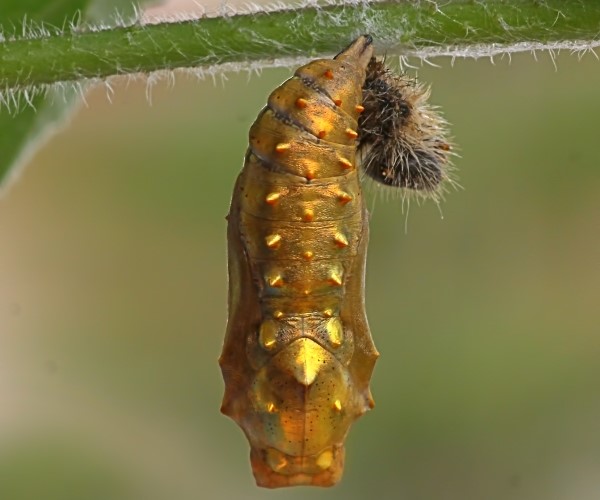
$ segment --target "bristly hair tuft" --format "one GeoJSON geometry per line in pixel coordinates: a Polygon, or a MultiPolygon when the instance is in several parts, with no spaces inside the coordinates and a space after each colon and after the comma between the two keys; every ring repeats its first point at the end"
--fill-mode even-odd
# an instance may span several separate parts
{"type": "Polygon", "coordinates": [[[365,109],[359,119],[359,155],[364,173],[380,184],[413,192],[426,197],[440,198],[444,191],[446,183],[454,184],[451,176],[452,167],[450,157],[453,153],[451,144],[447,137],[447,123],[433,107],[428,103],[429,89],[407,76],[395,74],[387,68],[384,61],[372,58],[367,69],[367,76],[363,90],[363,105],[365,109]]]}

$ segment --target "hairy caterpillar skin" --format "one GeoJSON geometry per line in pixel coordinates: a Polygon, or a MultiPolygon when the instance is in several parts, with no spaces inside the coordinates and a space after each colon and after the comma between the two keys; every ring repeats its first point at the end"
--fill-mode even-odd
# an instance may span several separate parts
{"type": "Polygon", "coordinates": [[[437,198],[447,182],[453,183],[449,158],[451,153],[451,146],[446,138],[447,130],[447,123],[428,102],[429,90],[405,75],[398,75],[391,72],[382,61],[372,58],[367,68],[367,75],[363,90],[363,106],[365,110],[359,118],[359,156],[361,160],[361,167],[370,178],[378,183],[395,188],[404,188],[422,195],[437,198]]]}
{"type": "Polygon", "coordinates": [[[361,36],[332,60],[318,60],[296,70],[295,75],[274,91],[250,131],[250,144],[243,169],[237,180],[228,219],[229,277],[229,321],[220,362],[226,387],[221,411],[239,423],[250,443],[252,468],[258,485],[271,488],[298,485],[332,486],[341,478],[344,460],[344,439],[353,421],[374,406],[368,385],[378,354],[371,338],[364,307],[364,279],[368,230],[367,212],[362,198],[356,161],[358,118],[362,110],[362,89],[373,50],[371,36],[361,36]]]}

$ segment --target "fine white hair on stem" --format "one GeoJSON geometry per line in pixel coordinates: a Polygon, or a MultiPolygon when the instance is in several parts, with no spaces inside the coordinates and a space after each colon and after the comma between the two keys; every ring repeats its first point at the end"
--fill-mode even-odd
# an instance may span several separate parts
{"type": "MultiPolygon", "coordinates": [[[[302,0],[293,6],[278,2],[262,5],[250,2],[242,6],[233,7],[224,2],[218,10],[210,11],[200,5],[199,12],[181,13],[160,17],[147,16],[139,6],[135,6],[131,14],[125,15],[115,9],[112,16],[105,16],[101,22],[93,22],[98,16],[92,9],[84,20],[78,12],[59,27],[33,21],[25,17],[18,26],[0,28],[0,42],[4,43],[20,39],[36,39],[72,33],[95,32],[112,28],[134,26],[142,29],[158,23],[191,21],[209,18],[289,12],[298,12],[298,18],[290,21],[299,33],[309,33],[313,27],[331,29],[340,24],[339,13],[327,10],[331,6],[353,7],[343,12],[350,12],[356,24],[363,27],[360,31],[376,33],[383,31],[386,35],[378,39],[378,50],[390,56],[399,55],[402,64],[406,64],[407,58],[415,58],[423,64],[435,65],[432,59],[442,57],[459,58],[475,58],[501,56],[510,58],[514,52],[531,52],[535,58],[537,51],[548,51],[553,60],[558,51],[567,50],[581,58],[590,52],[598,59],[595,49],[600,45],[600,32],[594,40],[564,40],[543,42],[529,41],[515,41],[514,29],[504,19],[502,25],[506,35],[506,43],[477,44],[469,41],[468,32],[470,28],[466,26],[465,39],[463,44],[441,44],[420,40],[418,45],[409,42],[398,46],[398,40],[406,40],[407,35],[405,23],[400,22],[393,26],[379,26],[380,21],[370,7],[380,2],[368,2],[364,0],[328,0],[324,2],[313,0],[302,0]],[[306,26],[300,22],[302,8],[316,9],[317,13],[313,20],[314,26],[306,26]]],[[[114,62],[115,71],[135,78],[146,77],[149,86],[166,77],[173,81],[175,71],[186,71],[201,79],[209,76],[215,80],[220,75],[222,81],[227,73],[244,71],[257,73],[266,68],[283,67],[289,68],[298,66],[314,58],[316,54],[304,54],[298,49],[298,55],[260,60],[244,60],[241,53],[238,61],[221,64],[204,64],[201,58],[193,68],[170,68],[144,72],[141,67],[128,67],[118,61],[114,62]]],[[[61,89],[67,80],[46,84],[17,84],[0,89],[0,109],[18,112],[22,106],[32,105],[34,96],[61,89]]],[[[276,40],[263,36],[257,31],[254,35],[254,43],[262,43],[276,52],[278,44],[276,40]]],[[[200,29],[195,36],[207,46],[213,45],[210,35],[200,29]]],[[[447,18],[442,5],[437,2],[426,2],[437,15],[447,18]]],[[[90,83],[107,82],[112,76],[98,78],[94,77],[84,80],[90,83]]],[[[564,17],[564,13],[556,10],[555,23],[564,17]]],[[[334,54],[321,54],[326,57],[334,54]]]]}

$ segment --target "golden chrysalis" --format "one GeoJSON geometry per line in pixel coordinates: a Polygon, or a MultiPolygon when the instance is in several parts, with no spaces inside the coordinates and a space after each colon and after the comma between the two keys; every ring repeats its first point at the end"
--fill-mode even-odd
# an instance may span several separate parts
{"type": "Polygon", "coordinates": [[[414,178],[425,156],[403,154],[407,142],[419,139],[406,121],[394,120],[396,139],[401,138],[402,147],[391,150],[385,139],[391,134],[390,122],[377,123],[376,114],[412,106],[410,97],[405,105],[397,101],[408,97],[399,90],[403,81],[393,79],[372,56],[372,38],[368,34],[357,39],[333,59],[316,60],[298,69],[292,77],[272,92],[266,105],[251,128],[244,167],[237,180],[228,217],[229,319],[220,363],[226,387],[221,411],[237,422],[247,436],[251,449],[251,462],[257,485],[272,488],[297,485],[331,486],[341,479],[344,460],[344,441],[352,422],[374,406],[368,384],[378,355],[367,322],[364,303],[364,281],[368,231],[368,218],[359,181],[359,145],[368,164],[367,174],[383,184],[416,189],[431,189],[443,179],[448,147],[441,137],[431,138],[440,173],[421,183],[401,181],[404,171],[414,178]]]}

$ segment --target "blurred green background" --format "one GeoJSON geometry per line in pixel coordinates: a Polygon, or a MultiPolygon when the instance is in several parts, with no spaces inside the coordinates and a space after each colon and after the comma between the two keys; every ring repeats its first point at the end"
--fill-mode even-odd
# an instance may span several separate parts
{"type": "Polygon", "coordinates": [[[218,412],[223,386],[217,362],[226,323],[226,222],[230,195],[246,149],[248,129],[271,90],[291,73],[285,70],[265,70],[261,75],[227,74],[226,81],[200,81],[179,75],[174,86],[163,80],[153,87],[150,105],[145,82],[113,82],[114,93],[95,87],[69,125],[39,151],[0,205],[0,500],[120,500],[306,498],[437,500],[598,500],[600,489],[600,63],[589,53],[580,59],[564,52],[556,58],[557,72],[547,54],[513,56],[511,61],[435,60],[440,66],[419,69],[419,79],[433,84],[432,100],[443,108],[463,157],[455,159],[464,190],[450,193],[442,206],[443,220],[434,203],[410,207],[407,233],[400,200],[371,195],[372,223],[367,280],[367,311],[380,356],[372,384],[377,407],[354,426],[349,436],[346,471],[341,485],[329,490],[298,488],[271,492],[255,487],[248,460],[248,446],[240,430],[218,412]]]}

